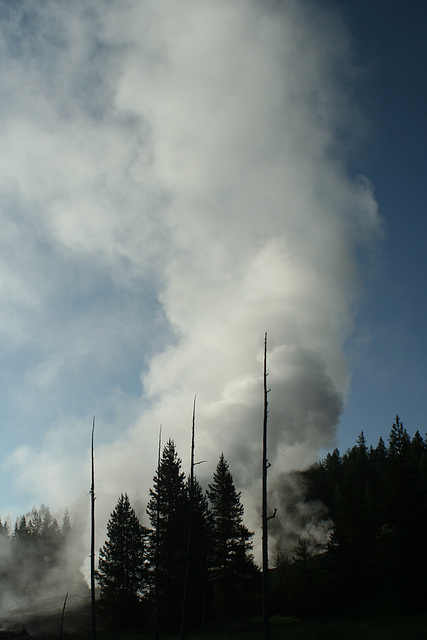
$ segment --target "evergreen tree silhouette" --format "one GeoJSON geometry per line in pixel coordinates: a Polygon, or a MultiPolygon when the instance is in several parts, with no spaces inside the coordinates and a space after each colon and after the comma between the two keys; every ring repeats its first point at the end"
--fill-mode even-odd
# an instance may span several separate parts
{"type": "Polygon", "coordinates": [[[153,567],[156,561],[156,544],[158,567],[157,572],[159,608],[160,620],[165,623],[177,623],[181,618],[185,572],[186,544],[186,536],[188,524],[188,496],[185,479],[185,475],[181,470],[181,460],[178,456],[174,441],[169,439],[163,450],[159,466],[153,480],[153,487],[149,492],[150,497],[147,507],[147,513],[153,529],[150,538],[150,561],[153,567]],[[154,535],[158,514],[159,518],[158,536],[154,535]]]}
{"type": "Polygon", "coordinates": [[[138,618],[141,611],[141,600],[147,587],[146,546],[147,531],[140,523],[131,505],[127,494],[122,494],[115,508],[111,514],[107,527],[107,539],[99,554],[99,565],[96,578],[101,588],[101,599],[108,606],[106,610],[114,623],[123,626],[132,626],[138,618]]]}
{"type": "Polygon", "coordinates": [[[207,490],[213,521],[213,540],[211,558],[211,569],[215,610],[228,618],[233,614],[243,612],[249,603],[249,584],[256,576],[257,570],[252,557],[248,552],[252,547],[251,539],[253,535],[243,523],[244,506],[241,502],[241,494],[236,490],[231,472],[223,454],[221,454],[212,482],[207,490]]]}

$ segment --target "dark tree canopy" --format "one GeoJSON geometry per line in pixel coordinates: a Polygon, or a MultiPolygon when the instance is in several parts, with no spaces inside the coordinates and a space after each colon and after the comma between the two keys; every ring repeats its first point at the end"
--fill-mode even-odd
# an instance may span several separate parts
{"type": "Polygon", "coordinates": [[[397,415],[388,437],[388,447],[381,437],[376,448],[367,446],[363,431],[359,437],[356,445],[341,456],[337,449],[323,461],[299,475],[308,487],[307,502],[320,501],[328,508],[328,516],[333,522],[333,532],[327,546],[316,556],[309,558],[301,555],[301,547],[292,558],[278,557],[274,599],[276,612],[304,614],[365,606],[370,603],[376,608],[387,606],[397,611],[419,610],[425,608],[427,585],[425,578],[427,567],[427,552],[425,542],[427,538],[427,443],[417,430],[412,440],[397,415]]]}
{"type": "Polygon", "coordinates": [[[248,586],[256,571],[252,556],[248,552],[252,547],[252,534],[243,523],[244,508],[241,502],[241,494],[236,490],[231,472],[223,454],[221,454],[212,482],[209,486],[207,493],[211,508],[213,541],[211,555],[211,570],[213,578],[214,606],[227,617],[236,612],[243,609],[248,603],[248,586]]]}
{"type": "Polygon", "coordinates": [[[115,508],[111,514],[107,527],[107,539],[99,554],[99,565],[97,575],[97,579],[101,589],[101,599],[114,611],[120,611],[120,617],[126,618],[126,614],[132,621],[134,616],[138,611],[138,606],[147,587],[146,544],[147,531],[140,523],[131,505],[127,494],[122,494],[115,508]]]}
{"type": "MultiPolygon", "coordinates": [[[[204,615],[206,612],[206,599],[208,595],[206,591],[211,547],[213,541],[212,520],[207,499],[197,479],[194,479],[193,489],[192,512],[192,527],[190,557],[190,573],[189,578],[190,604],[189,619],[196,627],[196,629],[200,629],[203,624],[204,615]]],[[[189,480],[186,487],[189,495],[189,480]]]]}
{"type": "MultiPolygon", "coordinates": [[[[324,460],[301,472],[293,472],[292,485],[303,487],[290,507],[308,515],[292,554],[278,553],[275,565],[270,572],[271,613],[304,616],[316,614],[369,610],[427,611],[427,546],[427,440],[417,431],[411,439],[400,418],[396,415],[388,439],[379,438],[377,446],[369,446],[363,430],[354,446],[341,455],[338,449],[327,454],[324,460]],[[322,542],[318,536],[308,539],[309,532],[319,525],[325,535],[322,542]],[[311,517],[313,505],[317,514],[315,522],[311,517]]],[[[139,522],[126,494],[121,495],[108,523],[106,542],[100,552],[98,578],[105,609],[112,621],[121,627],[160,617],[160,627],[166,631],[177,631],[180,624],[186,583],[186,624],[195,633],[200,633],[203,622],[223,620],[228,626],[232,617],[261,614],[261,579],[251,553],[253,535],[243,523],[244,509],[227,461],[222,453],[206,493],[195,478],[190,501],[190,482],[185,476],[173,441],[169,440],[163,450],[149,494],[147,513],[152,528],[148,531],[139,522]],[[186,572],[187,553],[190,561],[186,572]]],[[[75,535],[67,510],[60,526],[47,507],[43,505],[16,520],[11,536],[8,527],[0,521],[0,544],[2,555],[0,605],[8,598],[36,599],[34,583],[58,591],[57,579],[68,556],[65,551],[75,535]]],[[[283,496],[289,496],[289,477],[282,486],[283,496]]],[[[59,586],[67,593],[69,581],[59,586]]]]}
{"type": "MultiPolygon", "coordinates": [[[[126,493],[121,495],[108,521],[106,541],[99,553],[99,564],[96,578],[100,588],[102,609],[113,626],[131,626],[146,618],[158,621],[165,630],[177,629],[183,617],[184,589],[186,584],[185,619],[187,628],[199,633],[204,624],[223,616],[234,616],[250,609],[253,614],[251,594],[258,589],[258,573],[250,551],[252,534],[243,523],[243,504],[223,455],[220,460],[208,493],[194,477],[191,489],[183,470],[173,440],[169,440],[163,449],[149,494],[147,512],[151,529],[144,528],[138,519],[126,493]]],[[[82,535],[72,528],[68,509],[64,513],[60,527],[47,506],[42,505],[39,510],[33,508],[32,512],[17,519],[11,537],[7,526],[0,522],[1,552],[7,554],[10,550],[10,561],[0,566],[0,580],[7,584],[7,593],[27,598],[32,593],[37,600],[34,584],[46,583],[46,576],[61,574],[68,581],[73,572],[68,565],[70,558],[65,549],[82,535]],[[23,568],[19,573],[13,569],[17,566],[23,568]]],[[[82,577],[77,563],[75,568],[82,583],[82,577]]],[[[67,581],[64,591],[69,591],[67,581]]]]}
{"type": "Polygon", "coordinates": [[[389,457],[396,460],[401,459],[409,453],[410,442],[410,438],[405,429],[398,415],[397,415],[391,429],[389,437],[389,442],[388,453],[389,457]]]}
{"type": "Polygon", "coordinates": [[[186,538],[188,523],[188,496],[185,479],[185,475],[181,470],[181,461],[176,451],[175,443],[170,439],[164,448],[159,466],[153,480],[153,487],[149,492],[150,497],[147,507],[147,511],[153,530],[150,537],[150,561],[153,567],[157,563],[160,617],[164,620],[174,622],[180,619],[185,572],[186,538]],[[158,536],[156,536],[156,529],[157,517],[159,517],[159,525],[158,536]]]}

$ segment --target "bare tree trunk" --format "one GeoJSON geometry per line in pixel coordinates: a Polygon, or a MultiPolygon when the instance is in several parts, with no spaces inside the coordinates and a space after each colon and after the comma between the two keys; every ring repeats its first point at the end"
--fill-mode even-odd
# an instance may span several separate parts
{"type": "Polygon", "coordinates": [[[208,589],[209,573],[209,562],[211,550],[211,546],[210,546],[207,554],[206,561],[206,569],[204,589],[203,608],[202,613],[201,636],[204,636],[205,632],[205,624],[207,604],[208,589]]]}
{"type": "Polygon", "coordinates": [[[65,597],[63,606],[61,619],[60,630],[59,639],[62,640],[63,624],[65,612],[66,604],[68,596],[68,592],[67,592],[65,597]]]}
{"type": "Polygon", "coordinates": [[[268,394],[270,390],[267,387],[267,333],[265,333],[264,350],[264,405],[263,428],[262,478],[262,581],[263,603],[263,632],[262,634],[263,640],[270,640],[270,623],[269,600],[268,567],[268,521],[276,516],[276,508],[272,516],[267,516],[268,503],[267,502],[267,472],[270,465],[267,458],[267,430],[268,408],[268,394]]]}
{"type": "Polygon", "coordinates": [[[91,553],[90,557],[91,561],[91,602],[92,624],[92,640],[96,640],[96,623],[95,600],[95,483],[94,460],[94,439],[95,417],[93,415],[92,440],[92,481],[90,494],[91,496],[91,553]]]}
{"type": "Polygon", "coordinates": [[[194,475],[194,463],[195,433],[195,417],[196,397],[195,395],[193,406],[192,431],[191,452],[190,475],[189,498],[189,514],[187,538],[186,563],[185,574],[183,604],[181,626],[179,640],[184,640],[189,596],[190,582],[190,564],[191,542],[192,525],[193,499],[194,475]]]}
{"type": "MultiPolygon", "coordinates": [[[[156,531],[155,564],[155,640],[159,639],[160,620],[159,599],[159,542],[160,520],[160,506],[159,495],[157,495],[156,531]]],[[[161,434],[162,428],[160,424],[159,434],[158,451],[158,458],[157,473],[159,473],[161,454],[161,434]]]]}

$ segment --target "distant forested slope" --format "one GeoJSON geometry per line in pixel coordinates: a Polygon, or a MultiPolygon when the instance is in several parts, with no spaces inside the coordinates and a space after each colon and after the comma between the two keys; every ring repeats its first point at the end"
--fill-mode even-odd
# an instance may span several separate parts
{"type": "Polygon", "coordinates": [[[313,553],[308,540],[301,538],[295,552],[291,557],[278,553],[272,583],[273,611],[283,613],[316,614],[327,611],[343,611],[358,608],[388,608],[402,612],[427,609],[427,442],[417,431],[411,439],[397,415],[386,443],[381,437],[376,447],[368,446],[362,431],[355,446],[342,455],[336,449],[321,462],[302,473],[295,474],[305,486],[307,502],[319,501],[327,507],[326,515],[333,521],[332,533],[326,547],[313,553]]]}

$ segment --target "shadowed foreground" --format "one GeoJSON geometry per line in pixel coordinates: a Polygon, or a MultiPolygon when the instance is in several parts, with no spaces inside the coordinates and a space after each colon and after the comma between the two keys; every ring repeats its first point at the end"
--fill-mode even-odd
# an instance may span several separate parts
{"type": "MultiPolygon", "coordinates": [[[[307,620],[288,617],[273,617],[271,621],[271,640],[418,640],[427,639],[427,614],[410,616],[354,617],[333,618],[329,617],[307,620]]],[[[26,614],[16,611],[11,613],[8,619],[2,619],[2,628],[18,634],[24,626],[31,638],[53,640],[59,636],[62,609],[55,605],[43,613],[32,612],[26,614]]],[[[64,619],[63,636],[64,640],[90,640],[91,634],[90,595],[73,595],[64,619]]],[[[196,634],[187,634],[191,640],[260,640],[262,629],[262,620],[257,618],[240,620],[231,622],[226,626],[213,624],[203,636],[196,634]]],[[[154,634],[152,629],[147,627],[130,631],[107,632],[101,615],[98,619],[98,640],[152,640],[154,634]]],[[[177,633],[161,633],[161,640],[172,640],[177,638],[177,633]]]]}
{"type": "MultiPolygon", "coordinates": [[[[59,638],[64,599],[65,595],[42,598],[37,604],[24,607],[18,607],[6,612],[2,612],[0,620],[0,630],[14,632],[18,634],[24,629],[32,638],[59,638]]],[[[91,636],[91,610],[90,591],[88,589],[68,595],[63,625],[63,635],[79,637],[91,636]]],[[[102,630],[102,621],[100,621],[102,630]]]]}

